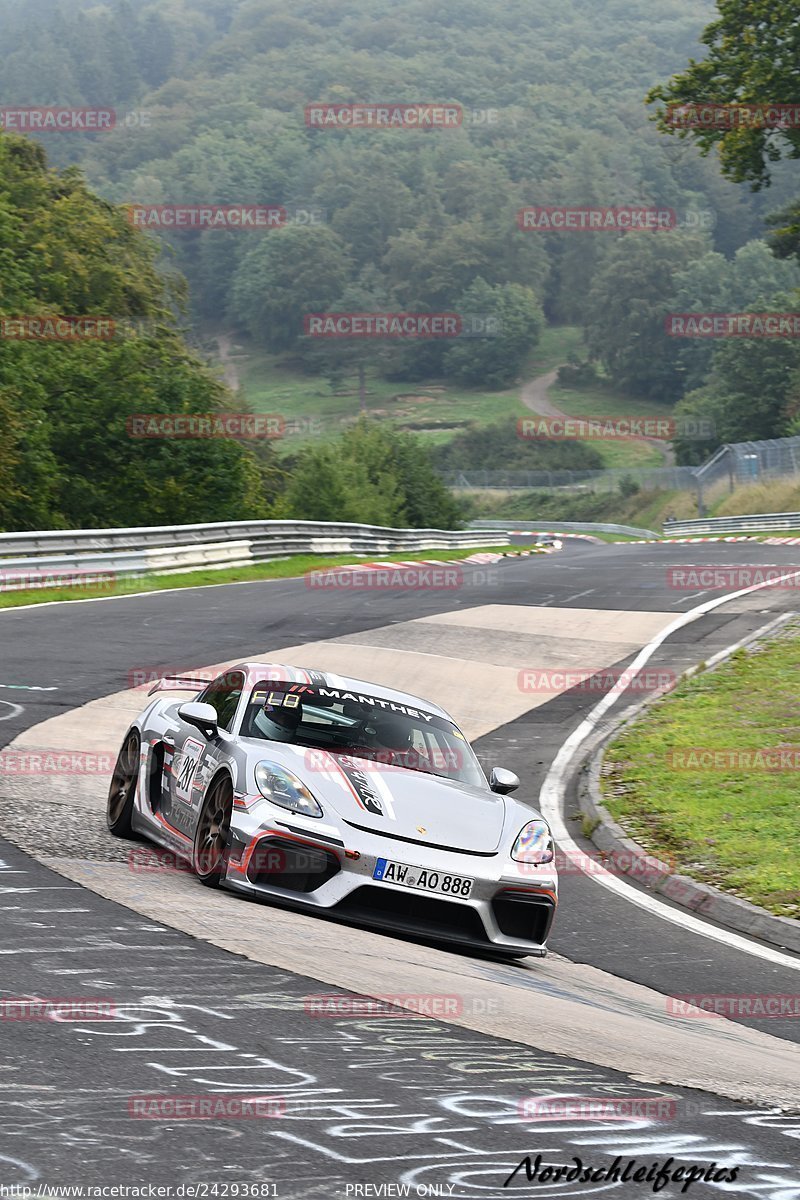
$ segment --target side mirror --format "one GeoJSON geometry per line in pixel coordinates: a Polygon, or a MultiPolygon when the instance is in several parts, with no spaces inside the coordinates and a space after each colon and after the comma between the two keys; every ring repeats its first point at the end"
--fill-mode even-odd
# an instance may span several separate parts
{"type": "Polygon", "coordinates": [[[503,768],[497,767],[492,770],[490,778],[490,789],[494,792],[503,795],[510,793],[517,789],[520,785],[520,781],[517,775],[510,771],[503,768]]]}
{"type": "Polygon", "coordinates": [[[207,739],[216,734],[218,729],[218,716],[214,707],[210,704],[191,702],[180,706],[177,713],[183,721],[199,729],[207,739]]]}

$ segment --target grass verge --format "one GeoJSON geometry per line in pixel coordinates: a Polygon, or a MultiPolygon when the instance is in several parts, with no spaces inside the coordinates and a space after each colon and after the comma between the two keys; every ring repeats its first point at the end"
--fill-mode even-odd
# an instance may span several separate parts
{"type": "MultiPolygon", "coordinates": [[[[242,390],[238,395],[256,411],[278,414],[287,422],[287,435],[274,443],[279,454],[294,453],[305,445],[334,438],[359,416],[360,404],[355,377],[347,379],[335,393],[325,377],[304,374],[284,356],[269,354],[252,341],[242,336],[232,347],[228,366],[233,365],[242,390]]],[[[417,434],[428,448],[444,444],[466,429],[530,415],[520,398],[521,385],[496,390],[474,389],[434,379],[403,383],[388,381],[369,370],[364,411],[372,418],[389,421],[399,429],[417,434]]],[[[553,399],[568,413],[578,415],[664,415],[664,409],[652,403],[619,396],[601,386],[583,392],[553,389],[553,399]]],[[[547,326],[524,368],[525,380],[548,372],[582,349],[582,332],[575,326],[547,326]]],[[[661,465],[662,457],[650,446],[630,439],[619,442],[599,442],[595,445],[608,467],[661,465]]]]}
{"type": "Polygon", "coordinates": [[[796,683],[800,666],[800,621],[795,621],[778,637],[748,651],[742,649],[717,670],[684,682],[669,696],[661,700],[610,745],[606,753],[602,786],[606,807],[631,836],[649,850],[673,859],[676,871],[761,906],[777,915],[800,919],[800,836],[797,770],[800,763],[800,699],[796,683]],[[794,746],[796,754],[786,756],[782,769],[769,769],[776,750],[794,746]],[[698,749],[713,752],[714,759],[689,753],[698,749]],[[769,761],[754,752],[773,750],[769,761]]]}
{"type": "MultiPolygon", "coordinates": [[[[556,384],[550,389],[549,398],[556,407],[569,416],[578,418],[611,420],[628,417],[639,417],[663,421],[670,416],[671,409],[651,401],[630,397],[599,385],[577,389],[556,384]]],[[[632,438],[593,441],[591,445],[602,456],[604,469],[664,467],[664,455],[652,444],[632,438]]]]}
{"type": "MultiPolygon", "coordinates": [[[[338,556],[298,555],[279,561],[238,568],[202,569],[185,573],[158,574],[112,580],[110,586],[95,586],[47,588],[8,592],[0,591],[0,609],[20,607],[26,605],[103,598],[163,590],[219,585],[231,583],[298,577],[309,571],[369,561],[369,556],[352,554],[338,556]]],[[[518,551],[521,547],[495,546],[409,552],[412,559],[424,557],[444,562],[461,559],[475,553],[518,551]]]]}

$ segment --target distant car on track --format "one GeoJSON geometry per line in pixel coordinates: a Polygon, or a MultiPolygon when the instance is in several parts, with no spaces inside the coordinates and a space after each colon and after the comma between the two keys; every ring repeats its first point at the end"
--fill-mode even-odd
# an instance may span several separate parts
{"type": "Polygon", "coordinates": [[[513,773],[496,767],[488,781],[465,737],[443,709],[415,696],[343,676],[276,664],[246,663],[230,668],[212,682],[176,676],[161,680],[151,691],[197,690],[196,698],[188,702],[162,696],[152,699],[125,736],[108,794],[108,829],[119,838],[143,836],[174,853],[207,886],[224,886],[267,901],[513,957],[542,956],[557,904],[557,882],[550,828],[532,806],[509,796],[520,784],[513,773]]]}

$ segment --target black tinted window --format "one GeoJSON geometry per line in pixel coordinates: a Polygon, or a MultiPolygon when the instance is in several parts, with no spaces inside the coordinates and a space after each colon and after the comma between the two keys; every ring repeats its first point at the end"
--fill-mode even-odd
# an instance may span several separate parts
{"type": "Polygon", "coordinates": [[[198,701],[212,705],[217,712],[219,726],[230,733],[231,728],[238,704],[244,685],[244,675],[240,672],[230,672],[213,681],[205,691],[198,697],[198,701]]]}

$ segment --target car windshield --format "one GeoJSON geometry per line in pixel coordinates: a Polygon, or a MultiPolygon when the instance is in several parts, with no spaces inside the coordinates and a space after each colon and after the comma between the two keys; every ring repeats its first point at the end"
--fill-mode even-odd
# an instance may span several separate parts
{"type": "Polygon", "coordinates": [[[253,689],[241,729],[241,736],[272,741],[281,741],[371,761],[383,768],[417,770],[486,789],[486,780],[475,756],[464,737],[451,721],[410,705],[395,703],[359,692],[281,682],[256,684],[253,689]]]}

